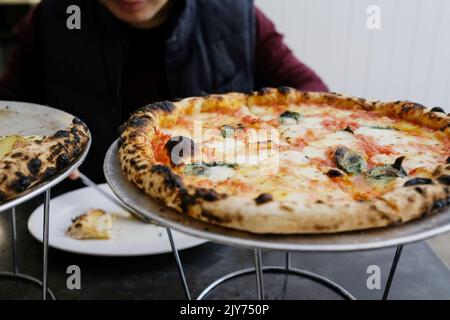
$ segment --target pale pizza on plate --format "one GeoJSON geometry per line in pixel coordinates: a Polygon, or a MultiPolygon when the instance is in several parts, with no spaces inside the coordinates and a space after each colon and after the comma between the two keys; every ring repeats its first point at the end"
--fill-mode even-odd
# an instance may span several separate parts
{"type": "Polygon", "coordinates": [[[150,196],[179,212],[209,223],[256,233],[285,234],[338,232],[379,227],[402,223],[444,210],[450,203],[450,118],[441,108],[428,109],[419,104],[405,101],[383,102],[347,97],[333,93],[300,92],[290,88],[283,87],[277,89],[267,88],[248,94],[234,93],[189,98],[176,102],[160,102],[142,108],[135,112],[126,124],[119,140],[119,156],[122,170],[128,179],[150,196]]]}

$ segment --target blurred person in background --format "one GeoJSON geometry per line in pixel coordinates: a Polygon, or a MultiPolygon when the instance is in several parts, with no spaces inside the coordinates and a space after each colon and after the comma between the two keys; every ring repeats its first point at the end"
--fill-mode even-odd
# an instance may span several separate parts
{"type": "Polygon", "coordinates": [[[136,109],[152,102],[199,95],[206,93],[247,92],[263,87],[289,86],[304,91],[326,91],[327,87],[313,71],[297,59],[286,45],[272,22],[249,0],[43,0],[21,22],[16,30],[18,42],[0,79],[0,100],[24,101],[48,105],[70,112],[86,122],[93,135],[93,145],[83,169],[92,178],[98,182],[103,180],[102,162],[107,149],[117,136],[117,128],[136,109]],[[77,4],[81,10],[80,20],[82,28],[70,30],[67,26],[67,7],[77,4]]]}

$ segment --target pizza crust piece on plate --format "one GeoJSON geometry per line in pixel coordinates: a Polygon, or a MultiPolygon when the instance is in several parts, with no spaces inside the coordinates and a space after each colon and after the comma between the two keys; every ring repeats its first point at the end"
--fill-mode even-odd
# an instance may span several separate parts
{"type": "Polygon", "coordinates": [[[103,210],[99,209],[93,209],[78,217],[73,220],[73,222],[66,231],[66,235],[71,238],[79,240],[88,239],[111,239],[112,230],[113,224],[113,216],[103,210]]]}
{"type": "Polygon", "coordinates": [[[348,97],[333,93],[300,92],[290,88],[283,87],[278,89],[268,88],[248,94],[235,93],[188,98],[177,102],[154,103],[135,112],[126,124],[119,140],[119,157],[122,169],[128,180],[152,197],[181,213],[209,223],[256,233],[288,234],[303,233],[328,233],[380,227],[401,223],[444,210],[450,203],[450,166],[449,161],[450,119],[441,108],[428,109],[419,104],[406,101],[384,102],[348,97]],[[265,176],[257,173],[258,166],[213,161],[191,164],[196,154],[211,156],[208,147],[218,141],[222,142],[231,137],[239,137],[238,130],[273,126],[281,132],[280,141],[276,142],[281,151],[276,155],[280,160],[279,171],[274,175],[265,176]],[[195,120],[202,120],[204,129],[213,129],[217,132],[205,138],[201,147],[195,137],[187,137],[195,120]],[[175,163],[171,157],[177,143],[193,152],[188,156],[178,153],[182,160],[175,163]]]}

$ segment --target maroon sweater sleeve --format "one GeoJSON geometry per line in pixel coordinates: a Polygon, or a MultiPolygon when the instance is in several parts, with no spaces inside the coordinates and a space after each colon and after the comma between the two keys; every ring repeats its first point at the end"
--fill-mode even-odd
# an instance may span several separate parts
{"type": "Polygon", "coordinates": [[[28,13],[28,14],[18,25],[15,31],[18,43],[13,49],[10,57],[0,78],[0,99],[7,100],[14,100],[40,103],[44,103],[44,89],[42,86],[43,71],[41,61],[40,38],[37,25],[40,5],[38,5],[28,13]]]}
{"type": "Polygon", "coordinates": [[[288,47],[283,41],[283,37],[275,28],[274,24],[257,7],[255,9],[257,28],[256,57],[256,85],[258,88],[263,87],[268,87],[289,86],[304,91],[328,91],[327,87],[314,71],[304,64],[299,61],[288,47]]]}

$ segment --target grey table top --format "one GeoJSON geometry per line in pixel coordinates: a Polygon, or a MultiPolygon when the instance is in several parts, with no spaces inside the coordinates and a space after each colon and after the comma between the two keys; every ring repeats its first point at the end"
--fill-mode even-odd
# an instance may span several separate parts
{"type": "MultiPolygon", "coordinates": [[[[142,257],[124,258],[111,258],[76,255],[56,250],[50,250],[48,279],[50,287],[59,299],[183,299],[183,295],[172,254],[142,257]],[[68,290],[66,283],[68,275],[66,271],[69,265],[78,265],[81,269],[81,290],[68,290]]],[[[292,266],[315,272],[333,280],[348,290],[358,299],[380,299],[393,257],[395,248],[349,253],[294,253],[292,259],[292,266]],[[381,290],[367,288],[367,267],[371,265],[378,265],[381,271],[381,290]]],[[[450,299],[450,271],[424,242],[405,246],[391,290],[390,299],[450,299]]],[[[212,243],[208,243],[198,247],[186,250],[180,253],[189,285],[193,296],[197,295],[210,283],[226,273],[251,266],[253,262],[253,251],[235,248],[212,243]]],[[[275,275],[265,275],[265,283],[267,298],[272,299],[341,299],[338,295],[316,283],[295,276],[275,275]]],[[[31,237],[26,228],[27,220],[32,210],[40,204],[40,197],[18,207],[17,214],[18,242],[17,246],[19,271],[41,278],[41,269],[42,245],[31,237]]],[[[246,276],[223,285],[207,297],[211,299],[256,299],[256,285],[254,276],[246,276]]],[[[0,217],[0,270],[11,270],[10,215],[4,212],[0,217]]],[[[0,298],[39,298],[41,289],[28,286],[0,278],[0,298]]],[[[283,252],[263,252],[264,265],[281,265],[284,260],[283,252]]],[[[55,194],[68,187],[73,187],[74,182],[63,182],[55,194]]]]}

